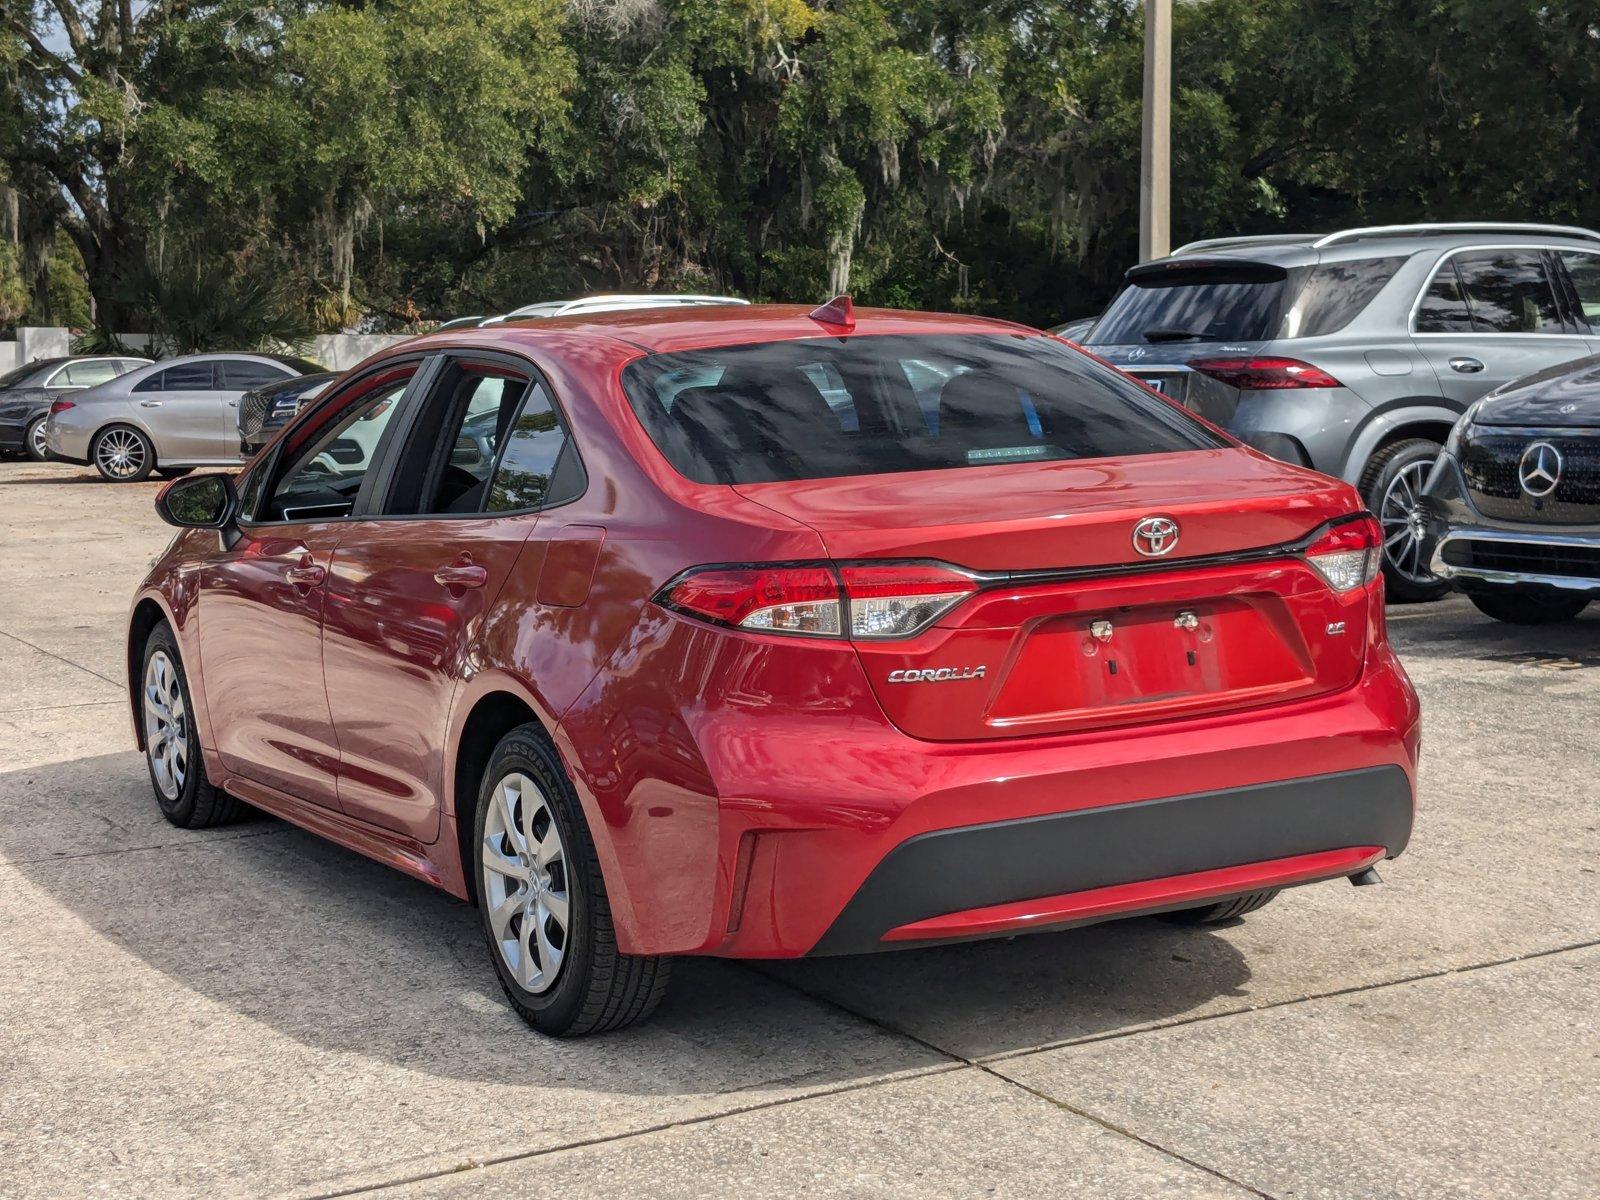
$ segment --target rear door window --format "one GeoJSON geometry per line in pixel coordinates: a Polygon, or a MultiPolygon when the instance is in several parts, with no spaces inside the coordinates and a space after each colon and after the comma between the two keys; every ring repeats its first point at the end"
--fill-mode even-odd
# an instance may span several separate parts
{"type": "Polygon", "coordinates": [[[1447,260],[1436,272],[1418,306],[1415,323],[1415,331],[1421,333],[1438,333],[1471,332],[1474,328],[1471,312],[1453,262],[1447,260]]]}
{"type": "Polygon", "coordinates": [[[1591,331],[1600,332],[1600,255],[1573,251],[1561,251],[1560,257],[1576,294],[1581,316],[1587,323],[1591,331]]]}
{"type": "Polygon", "coordinates": [[[173,392],[213,390],[215,386],[212,362],[201,362],[175,365],[146,378],[134,386],[133,392],[153,392],[158,391],[173,392]]]}
{"type": "Polygon", "coordinates": [[[1137,271],[1109,306],[1084,343],[1089,346],[1170,342],[1257,341],[1273,338],[1282,320],[1290,288],[1290,271],[1267,264],[1212,264],[1137,271]]]}
{"type": "Polygon", "coordinates": [[[1180,410],[1149,395],[1123,376],[1050,337],[1002,335],[896,336],[798,340],[648,356],[627,366],[622,377],[628,399],[647,432],[678,472],[698,482],[728,484],[981,466],[1012,462],[1118,457],[1212,448],[1227,444],[1180,410]]]}
{"type": "Polygon", "coordinates": [[[291,372],[283,368],[263,363],[246,360],[227,360],[222,365],[222,388],[229,390],[246,390],[281,381],[292,377],[291,372]]]}
{"type": "Polygon", "coordinates": [[[116,378],[119,373],[115,362],[108,360],[71,363],[56,381],[58,385],[63,384],[75,387],[92,387],[116,378]]]}
{"type": "Polygon", "coordinates": [[[1418,311],[1416,332],[1480,332],[1557,334],[1567,332],[1543,255],[1537,248],[1461,251],[1440,268],[1418,311]],[[1461,312],[1463,303],[1467,314],[1465,323],[1461,312]]]}

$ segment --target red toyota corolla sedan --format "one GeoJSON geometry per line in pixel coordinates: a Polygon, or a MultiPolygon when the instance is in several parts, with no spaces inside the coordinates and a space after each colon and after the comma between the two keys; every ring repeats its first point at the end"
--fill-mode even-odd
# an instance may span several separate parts
{"type": "Polygon", "coordinates": [[[645,1016],[662,996],[672,955],[787,957],[903,948],[1161,912],[1199,923],[1238,917],[1292,884],[1351,877],[1404,849],[1412,825],[1419,705],[1385,637],[1378,528],[1349,486],[1248,450],[1183,409],[1050,335],[997,321],[850,308],[826,306],[641,311],[449,332],[399,344],[348,374],[241,473],[192,477],[168,485],[157,506],[181,531],[140,589],[131,614],[128,667],[135,725],[162,811],[178,826],[207,827],[256,806],[478,904],[494,967],[512,1004],[539,1030],[570,1035],[616,1028],[645,1016]]]}

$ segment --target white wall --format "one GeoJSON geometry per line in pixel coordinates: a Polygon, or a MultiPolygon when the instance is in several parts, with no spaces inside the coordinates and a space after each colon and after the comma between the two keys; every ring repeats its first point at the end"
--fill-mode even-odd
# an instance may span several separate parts
{"type": "Polygon", "coordinates": [[[6,371],[37,359],[62,356],[70,353],[70,334],[66,329],[47,327],[19,327],[14,331],[15,341],[0,342],[0,371],[6,371]]]}
{"type": "MultiPolygon", "coordinates": [[[[365,334],[316,335],[305,356],[333,370],[345,371],[373,354],[404,339],[404,335],[365,334]]],[[[37,327],[19,327],[14,332],[14,340],[0,341],[0,373],[41,358],[71,354],[71,336],[65,328],[37,327]]],[[[126,334],[120,337],[135,353],[145,353],[149,340],[146,335],[126,334]]]]}
{"type": "Polygon", "coordinates": [[[374,334],[360,335],[339,334],[335,335],[319,335],[315,338],[306,356],[332,370],[344,371],[383,349],[405,339],[405,335],[390,335],[374,334]]]}

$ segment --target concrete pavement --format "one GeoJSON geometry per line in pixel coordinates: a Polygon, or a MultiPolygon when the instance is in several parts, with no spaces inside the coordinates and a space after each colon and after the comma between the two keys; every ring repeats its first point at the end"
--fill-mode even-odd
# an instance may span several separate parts
{"type": "Polygon", "coordinates": [[[167,538],[149,506],[156,485],[106,486],[79,469],[0,462],[0,1196],[317,1196],[379,1188],[423,1195],[702,1196],[1596,1196],[1600,1184],[1593,1114],[1600,1110],[1600,853],[1595,718],[1600,688],[1600,620],[1540,631],[1496,626],[1461,601],[1392,611],[1392,629],[1425,703],[1424,804],[1410,853],[1384,868],[1385,886],[1299,888],[1232,928],[1195,933],[1147,920],[996,943],[761,967],[706,961],[681,963],[670,999],[649,1025],[604,1039],[555,1043],[528,1032],[501,1001],[470,909],[406,878],[265,817],[197,835],[170,828],[156,813],[122,699],[122,623],[132,587],[167,538]]]}

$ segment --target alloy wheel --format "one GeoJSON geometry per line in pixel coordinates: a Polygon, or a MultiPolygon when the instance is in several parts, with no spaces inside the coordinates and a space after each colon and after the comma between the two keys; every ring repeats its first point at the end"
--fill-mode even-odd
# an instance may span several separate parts
{"type": "Polygon", "coordinates": [[[120,479],[134,477],[144,468],[147,451],[142,438],[131,430],[121,429],[112,429],[101,436],[96,446],[95,453],[97,465],[107,476],[120,479]]]}
{"type": "Polygon", "coordinates": [[[568,947],[570,924],[567,853],[549,799],[535,780],[520,772],[510,772],[494,785],[485,821],[481,876],[482,894],[495,944],[507,970],[523,990],[536,994],[548,991],[555,983],[568,947]]]}
{"type": "Polygon", "coordinates": [[[44,459],[46,454],[45,441],[45,420],[37,420],[30,428],[28,434],[29,450],[36,459],[44,459]]]}
{"type": "Polygon", "coordinates": [[[1421,498],[1432,464],[1429,460],[1419,459],[1396,472],[1383,496],[1378,513],[1383,528],[1385,560],[1392,570],[1420,585],[1432,583],[1436,580],[1423,560],[1423,545],[1427,528],[1426,515],[1421,505],[1421,498]]]}
{"type": "Polygon", "coordinates": [[[165,800],[176,801],[182,795],[188,771],[188,741],[185,703],[175,664],[164,650],[157,650],[150,658],[146,667],[143,692],[143,703],[146,752],[156,786],[165,800]]]}

